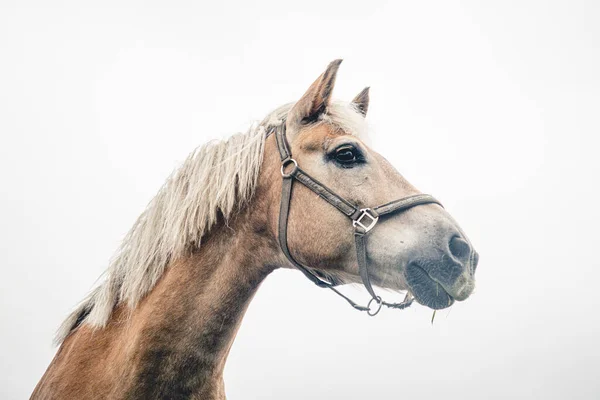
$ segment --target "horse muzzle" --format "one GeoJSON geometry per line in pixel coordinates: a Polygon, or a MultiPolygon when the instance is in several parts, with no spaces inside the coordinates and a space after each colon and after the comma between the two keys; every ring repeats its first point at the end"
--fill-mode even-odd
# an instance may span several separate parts
{"type": "Polygon", "coordinates": [[[441,309],[449,307],[456,301],[463,301],[471,295],[475,287],[474,274],[478,263],[479,257],[477,253],[466,240],[457,236],[452,238],[446,251],[436,257],[421,256],[410,261],[407,265],[404,272],[405,279],[410,291],[419,303],[433,309],[441,309]]]}

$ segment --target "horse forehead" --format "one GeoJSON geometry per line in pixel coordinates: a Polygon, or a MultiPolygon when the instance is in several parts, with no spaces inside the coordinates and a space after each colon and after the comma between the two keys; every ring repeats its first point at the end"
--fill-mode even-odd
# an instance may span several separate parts
{"type": "Polygon", "coordinates": [[[340,128],[328,123],[320,123],[314,126],[306,128],[299,132],[297,142],[300,149],[310,152],[323,150],[326,147],[327,143],[342,136],[352,136],[355,140],[359,140],[356,136],[346,132],[340,128]]]}

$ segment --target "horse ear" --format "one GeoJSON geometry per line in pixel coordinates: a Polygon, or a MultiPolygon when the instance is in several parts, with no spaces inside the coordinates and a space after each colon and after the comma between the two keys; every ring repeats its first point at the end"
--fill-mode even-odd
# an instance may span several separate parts
{"type": "Polygon", "coordinates": [[[287,120],[290,125],[297,128],[304,124],[314,121],[323,113],[325,112],[331,101],[331,95],[335,83],[337,72],[342,60],[338,59],[330,63],[327,68],[311,86],[296,104],[292,108],[288,114],[287,120]]]}
{"type": "Polygon", "coordinates": [[[358,110],[356,111],[360,112],[365,118],[368,110],[369,102],[369,93],[370,87],[366,87],[352,100],[352,105],[358,110]]]}

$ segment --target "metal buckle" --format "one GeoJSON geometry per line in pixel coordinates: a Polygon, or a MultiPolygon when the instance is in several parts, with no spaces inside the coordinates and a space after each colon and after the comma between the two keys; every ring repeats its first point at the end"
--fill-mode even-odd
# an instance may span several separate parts
{"type": "Polygon", "coordinates": [[[372,210],[369,208],[360,209],[361,213],[357,219],[353,221],[353,226],[355,227],[360,226],[365,232],[365,233],[370,231],[375,225],[378,221],[378,217],[376,217],[371,214],[372,210]],[[366,217],[370,218],[371,222],[367,225],[363,224],[361,220],[365,217],[366,217]]]}
{"type": "Polygon", "coordinates": [[[288,160],[283,161],[281,168],[281,174],[284,178],[288,178],[292,176],[298,169],[298,163],[292,158],[286,159],[288,160]],[[291,171],[286,174],[285,172],[285,168],[292,163],[293,163],[293,167],[291,171]]]}

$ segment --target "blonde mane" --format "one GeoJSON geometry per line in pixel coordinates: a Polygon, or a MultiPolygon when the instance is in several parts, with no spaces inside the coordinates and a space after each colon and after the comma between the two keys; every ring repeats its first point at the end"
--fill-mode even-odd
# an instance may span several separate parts
{"type": "MultiPolygon", "coordinates": [[[[55,341],[59,345],[72,330],[85,323],[95,327],[102,327],[106,325],[116,305],[124,303],[132,309],[152,289],[164,272],[170,261],[184,255],[187,250],[200,247],[202,239],[215,224],[219,215],[226,220],[246,205],[253,195],[263,157],[264,144],[268,132],[284,120],[292,104],[287,104],[274,111],[260,123],[253,124],[246,133],[238,133],[223,141],[210,142],[194,150],[177,170],[172,174],[136,221],[117,251],[104,275],[104,281],[91,291],[62,324],[57,333],[55,341]]],[[[324,123],[333,124],[347,133],[364,136],[367,130],[365,120],[350,103],[333,102],[321,119],[324,123]]]]}

